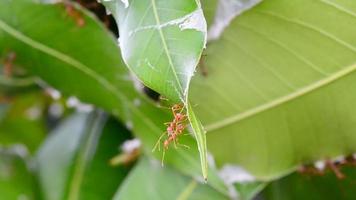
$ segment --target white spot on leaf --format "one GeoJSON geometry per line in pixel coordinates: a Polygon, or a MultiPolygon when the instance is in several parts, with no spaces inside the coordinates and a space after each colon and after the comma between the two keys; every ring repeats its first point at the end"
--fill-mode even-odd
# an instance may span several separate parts
{"type": "Polygon", "coordinates": [[[314,167],[320,171],[323,171],[324,170],[326,166],[325,161],[317,161],[314,163],[314,167]]]}
{"type": "Polygon", "coordinates": [[[201,32],[206,32],[207,30],[207,26],[202,9],[197,9],[197,10],[190,14],[179,26],[181,30],[190,29],[194,29],[201,32]]]}
{"type": "Polygon", "coordinates": [[[133,102],[133,104],[137,107],[141,105],[141,100],[139,98],[135,98],[133,102]]]}
{"type": "Polygon", "coordinates": [[[226,164],[228,165],[224,165],[222,169],[219,171],[219,175],[227,184],[240,183],[252,182],[256,180],[254,176],[253,176],[244,169],[242,167],[226,164]]]}
{"type": "Polygon", "coordinates": [[[128,130],[132,130],[133,128],[133,122],[131,121],[126,121],[125,125],[128,130]]]}
{"type": "Polygon", "coordinates": [[[125,8],[128,8],[129,6],[129,1],[127,0],[121,0],[121,1],[125,6],[125,8]]]}
{"type": "Polygon", "coordinates": [[[122,145],[121,148],[122,151],[126,153],[130,153],[139,148],[140,148],[141,144],[141,141],[139,139],[135,138],[135,139],[125,141],[122,145]]]}
{"type": "Polygon", "coordinates": [[[213,23],[208,32],[208,41],[218,39],[224,30],[230,23],[234,18],[242,13],[247,10],[251,8],[262,1],[263,0],[219,0],[219,2],[217,8],[216,15],[213,23]]]}
{"type": "Polygon", "coordinates": [[[34,106],[26,110],[26,115],[30,120],[34,120],[38,119],[41,115],[42,114],[41,112],[41,108],[38,106],[34,106]]]}
{"type": "Polygon", "coordinates": [[[86,104],[81,102],[75,97],[69,97],[66,103],[69,108],[75,108],[78,112],[82,112],[86,113],[90,112],[95,108],[90,104],[86,104]]]}
{"type": "Polygon", "coordinates": [[[61,98],[61,93],[57,90],[53,88],[49,87],[44,90],[50,95],[52,99],[57,100],[61,98]]]}
{"type": "Polygon", "coordinates": [[[52,104],[51,104],[49,108],[49,114],[54,117],[58,118],[59,117],[63,114],[64,110],[63,105],[57,102],[52,104]]]}
{"type": "Polygon", "coordinates": [[[203,12],[201,8],[200,8],[180,18],[176,19],[157,25],[151,25],[140,27],[137,28],[129,32],[129,36],[131,36],[137,32],[150,29],[161,29],[165,27],[172,26],[178,26],[181,30],[194,29],[194,30],[202,32],[206,34],[207,30],[207,27],[203,12]]]}

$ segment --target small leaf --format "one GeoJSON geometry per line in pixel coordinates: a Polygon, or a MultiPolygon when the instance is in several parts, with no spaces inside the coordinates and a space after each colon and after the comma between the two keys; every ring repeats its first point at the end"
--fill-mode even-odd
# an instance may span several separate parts
{"type": "Polygon", "coordinates": [[[195,115],[195,114],[192,109],[191,104],[188,104],[187,111],[188,116],[190,123],[191,123],[194,135],[197,141],[198,149],[200,154],[202,173],[205,180],[206,181],[207,181],[208,173],[207,151],[206,141],[205,132],[203,127],[201,123],[197,118],[195,115]]]}

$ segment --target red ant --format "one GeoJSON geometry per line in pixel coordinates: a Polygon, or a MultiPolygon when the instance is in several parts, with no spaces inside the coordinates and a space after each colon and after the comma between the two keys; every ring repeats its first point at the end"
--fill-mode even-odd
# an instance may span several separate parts
{"type": "Polygon", "coordinates": [[[325,166],[323,169],[317,169],[316,167],[310,166],[303,166],[298,169],[299,172],[303,174],[316,175],[320,175],[318,176],[325,175],[326,170],[329,169],[333,172],[338,179],[344,179],[346,176],[342,173],[340,169],[343,166],[352,164],[351,165],[355,164],[354,163],[354,159],[347,157],[346,159],[340,162],[341,161],[335,161],[327,160],[324,162],[325,166]]]}
{"type": "Polygon", "coordinates": [[[85,21],[83,17],[79,11],[75,9],[75,8],[72,4],[67,1],[64,1],[64,5],[66,10],[66,12],[68,15],[69,16],[76,21],[77,26],[82,27],[85,25],[85,21]]]}
{"type": "Polygon", "coordinates": [[[189,148],[188,146],[181,144],[178,143],[178,137],[183,134],[184,129],[185,130],[186,126],[185,121],[186,123],[187,118],[186,114],[183,114],[184,106],[181,104],[176,104],[171,107],[171,111],[172,111],[174,117],[172,121],[164,124],[167,126],[166,130],[159,138],[152,151],[156,151],[154,150],[158,147],[159,151],[160,149],[160,143],[162,139],[166,134],[167,136],[168,137],[164,140],[163,145],[164,149],[163,147],[162,166],[164,160],[165,152],[169,147],[172,142],[174,142],[175,149],[176,147],[177,149],[177,144],[185,147],[189,148]]]}
{"type": "Polygon", "coordinates": [[[201,74],[205,77],[209,76],[208,75],[208,71],[205,63],[205,57],[208,55],[204,54],[203,54],[200,59],[198,65],[201,71],[201,74]]]}
{"type": "Polygon", "coordinates": [[[12,72],[12,69],[13,63],[16,58],[16,53],[12,52],[10,52],[6,57],[4,61],[4,75],[8,77],[11,76],[12,72]]]}

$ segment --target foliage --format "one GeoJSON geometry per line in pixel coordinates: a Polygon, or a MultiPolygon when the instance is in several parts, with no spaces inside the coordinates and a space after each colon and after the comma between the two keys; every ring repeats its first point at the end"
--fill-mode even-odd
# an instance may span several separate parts
{"type": "Polygon", "coordinates": [[[341,164],[355,164],[351,155],[356,151],[355,117],[354,110],[356,98],[352,91],[355,84],[356,39],[356,3],[345,0],[298,0],[294,1],[274,0],[267,1],[249,0],[166,0],[104,0],[100,2],[83,0],[58,2],[54,0],[0,0],[0,199],[43,199],[48,200],[77,199],[252,199],[256,197],[264,199],[353,199],[352,189],[355,176],[352,166],[345,169],[346,180],[336,180],[332,172],[320,177],[296,174],[296,168],[318,161],[317,165],[328,163],[336,172],[341,164]],[[183,115],[184,132],[178,132],[177,125],[165,125],[175,121],[177,112],[183,115]],[[183,105],[183,109],[172,113],[173,105],[183,105]],[[158,139],[160,150],[152,151],[158,139]],[[151,98],[156,91],[161,98],[151,98]],[[166,126],[175,129],[171,133],[166,126]]]}

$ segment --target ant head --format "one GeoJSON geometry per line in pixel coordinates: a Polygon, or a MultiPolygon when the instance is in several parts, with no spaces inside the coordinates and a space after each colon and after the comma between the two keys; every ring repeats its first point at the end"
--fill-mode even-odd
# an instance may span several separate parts
{"type": "Polygon", "coordinates": [[[170,134],[173,132],[173,127],[172,126],[168,126],[170,127],[166,127],[168,128],[166,129],[169,135],[170,134]]]}
{"type": "Polygon", "coordinates": [[[180,113],[178,113],[175,115],[175,119],[178,121],[181,121],[185,119],[185,115],[180,113]]]}
{"type": "Polygon", "coordinates": [[[173,111],[174,110],[178,110],[182,109],[182,105],[180,104],[176,104],[172,106],[173,111]]]}

